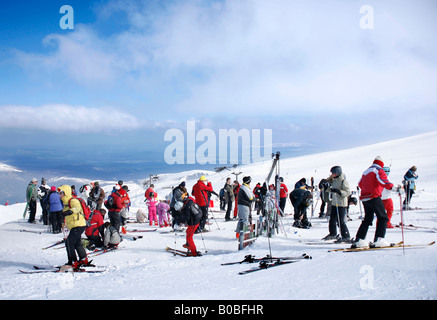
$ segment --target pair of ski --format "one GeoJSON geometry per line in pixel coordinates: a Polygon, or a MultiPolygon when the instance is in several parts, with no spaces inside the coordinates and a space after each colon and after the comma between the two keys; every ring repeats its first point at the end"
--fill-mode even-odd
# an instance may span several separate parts
{"type": "Polygon", "coordinates": [[[396,228],[402,228],[402,227],[407,230],[422,230],[434,232],[437,232],[437,227],[427,227],[412,225],[414,224],[405,225],[399,224],[401,225],[395,225],[396,228]]]}
{"type": "Polygon", "coordinates": [[[123,239],[129,240],[131,241],[135,241],[139,239],[142,239],[143,237],[142,235],[138,236],[135,236],[127,234],[123,234],[121,235],[123,239]]]}
{"type": "Polygon", "coordinates": [[[23,229],[18,230],[21,232],[33,233],[38,234],[46,234],[49,232],[45,231],[29,230],[23,229]]]}
{"type": "Polygon", "coordinates": [[[52,248],[61,244],[65,243],[65,239],[61,239],[63,240],[60,240],[53,244],[49,246],[42,248],[42,250],[46,250],[47,249],[52,248]]]}
{"type": "Polygon", "coordinates": [[[390,244],[389,246],[375,247],[371,245],[369,247],[355,248],[346,248],[329,250],[328,252],[340,252],[338,251],[345,252],[358,252],[374,250],[381,250],[399,248],[423,247],[430,246],[435,244],[435,241],[425,244],[416,244],[406,245],[401,241],[402,242],[394,243],[390,244]]]}
{"type": "Polygon", "coordinates": [[[104,272],[108,269],[107,268],[103,266],[96,266],[93,265],[89,266],[81,266],[80,268],[76,269],[72,269],[72,268],[64,271],[62,268],[64,266],[33,266],[33,270],[18,270],[22,273],[28,274],[41,273],[62,273],[66,272],[81,273],[100,273],[104,272]]]}
{"type": "Polygon", "coordinates": [[[132,232],[153,232],[157,230],[156,227],[155,229],[151,229],[143,230],[145,229],[140,229],[126,230],[126,232],[129,232],[127,233],[132,232]]]}
{"type": "Polygon", "coordinates": [[[301,256],[293,257],[271,257],[268,255],[263,258],[256,258],[252,255],[246,255],[242,261],[236,262],[223,263],[224,266],[229,265],[241,264],[246,263],[259,263],[258,267],[253,268],[243,271],[239,272],[238,274],[242,275],[274,267],[297,262],[306,259],[312,259],[312,257],[306,254],[302,254],[301,256]]]}
{"type": "Polygon", "coordinates": [[[117,250],[119,248],[116,246],[112,247],[104,248],[100,249],[96,249],[93,251],[87,254],[88,257],[95,257],[106,253],[109,252],[117,250]]]}
{"type": "MultiPolygon", "coordinates": [[[[167,247],[166,246],[166,251],[173,254],[173,255],[177,255],[185,257],[195,257],[192,255],[190,255],[188,250],[186,251],[178,250],[173,248],[167,247]]],[[[199,254],[198,256],[200,256],[199,254]]]]}

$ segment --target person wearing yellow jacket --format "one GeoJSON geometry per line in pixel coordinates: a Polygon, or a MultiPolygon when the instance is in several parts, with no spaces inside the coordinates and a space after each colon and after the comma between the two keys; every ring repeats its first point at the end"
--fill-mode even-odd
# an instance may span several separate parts
{"type": "Polygon", "coordinates": [[[63,209],[63,214],[65,218],[65,224],[70,231],[65,243],[68,259],[66,266],[70,266],[74,269],[78,268],[82,265],[88,265],[87,255],[85,250],[81,244],[81,236],[86,228],[86,221],[81,204],[77,199],[72,197],[71,187],[68,185],[61,185],[58,189],[64,208],[63,209]],[[77,255],[79,256],[79,260],[77,259],[77,255]]]}

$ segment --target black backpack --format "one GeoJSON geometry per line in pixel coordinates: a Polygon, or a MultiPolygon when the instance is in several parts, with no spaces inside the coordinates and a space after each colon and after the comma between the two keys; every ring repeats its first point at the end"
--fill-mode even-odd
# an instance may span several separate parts
{"type": "Polygon", "coordinates": [[[115,203],[114,199],[112,195],[111,194],[105,202],[104,201],[104,205],[109,211],[109,209],[113,209],[115,207],[115,203]]]}

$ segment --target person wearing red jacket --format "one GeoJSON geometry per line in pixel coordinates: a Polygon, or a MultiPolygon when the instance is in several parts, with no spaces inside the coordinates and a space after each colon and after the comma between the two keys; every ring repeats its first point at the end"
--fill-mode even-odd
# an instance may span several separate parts
{"type": "Polygon", "coordinates": [[[206,222],[208,218],[208,208],[209,204],[208,197],[209,199],[208,192],[214,192],[213,188],[210,182],[206,184],[207,179],[203,174],[192,188],[192,194],[195,199],[195,203],[201,208],[202,212],[202,217],[198,228],[196,232],[200,232],[204,230],[206,222]]]}
{"type": "Polygon", "coordinates": [[[280,177],[279,180],[281,184],[280,185],[280,197],[279,206],[281,210],[280,212],[279,212],[282,217],[283,215],[284,213],[285,215],[284,209],[285,211],[286,202],[288,194],[288,189],[286,185],[285,186],[283,177],[280,177]]]}
{"type": "Polygon", "coordinates": [[[241,187],[238,181],[239,180],[235,180],[233,184],[233,189],[235,201],[234,216],[234,218],[235,220],[238,214],[238,196],[240,188],[241,187]]]}
{"type": "MultiPolygon", "coordinates": [[[[107,206],[108,210],[108,214],[110,221],[111,225],[119,232],[120,231],[121,223],[120,211],[124,208],[123,197],[126,193],[125,189],[121,189],[118,185],[115,188],[114,192],[110,195],[111,198],[112,196],[112,205],[107,206]]],[[[109,202],[109,196],[108,198],[107,202],[109,202]]]]}
{"type": "Polygon", "coordinates": [[[385,239],[385,236],[388,219],[381,197],[383,189],[391,190],[394,186],[388,179],[386,174],[383,169],[384,165],[382,158],[378,156],[374,160],[372,165],[364,172],[358,185],[361,190],[361,194],[360,198],[363,203],[365,214],[365,216],[358,230],[352,247],[366,247],[370,244],[364,240],[366,237],[369,226],[371,226],[375,215],[376,215],[378,219],[375,233],[374,242],[375,247],[380,247],[390,245],[385,239]]]}
{"type": "Polygon", "coordinates": [[[101,209],[99,210],[94,210],[90,223],[90,227],[89,225],[85,230],[85,234],[89,240],[89,244],[87,248],[92,250],[96,247],[102,247],[103,245],[103,228],[100,227],[104,224],[104,215],[106,214],[106,210],[105,209],[101,209]]]}
{"type": "Polygon", "coordinates": [[[153,193],[155,199],[159,198],[157,193],[154,189],[154,184],[151,184],[149,188],[146,190],[145,195],[146,200],[151,200],[149,199],[153,196],[151,196],[151,193],[153,193]]]}

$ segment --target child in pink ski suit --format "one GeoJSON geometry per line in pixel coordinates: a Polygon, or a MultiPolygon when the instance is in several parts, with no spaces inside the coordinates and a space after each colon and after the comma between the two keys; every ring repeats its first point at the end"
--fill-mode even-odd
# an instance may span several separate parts
{"type": "Polygon", "coordinates": [[[170,208],[168,204],[164,201],[161,200],[158,204],[156,208],[157,208],[158,217],[159,221],[159,227],[166,227],[169,225],[168,220],[168,211],[170,208]]]}
{"type": "Polygon", "coordinates": [[[157,207],[156,209],[157,203],[157,201],[153,194],[146,202],[147,206],[148,206],[149,218],[149,224],[151,227],[154,221],[156,226],[157,224],[158,226],[157,211],[157,207]]]}

